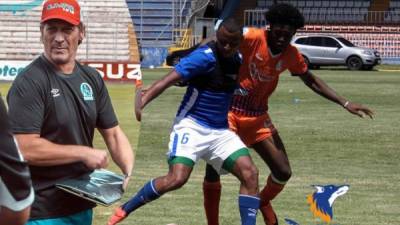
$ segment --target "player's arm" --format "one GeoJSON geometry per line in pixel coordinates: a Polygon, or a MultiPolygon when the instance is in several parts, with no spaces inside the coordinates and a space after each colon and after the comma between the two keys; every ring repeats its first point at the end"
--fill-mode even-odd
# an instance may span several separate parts
{"type": "Polygon", "coordinates": [[[194,77],[207,73],[213,70],[216,64],[216,60],[211,49],[206,46],[201,46],[193,52],[186,57],[182,58],[173,70],[172,70],[166,75],[162,78],[151,85],[150,88],[144,91],[142,98],[142,109],[151,101],[159,95],[166,89],[182,79],[183,80],[189,80],[194,77]]]}
{"type": "Polygon", "coordinates": [[[181,75],[177,73],[177,72],[174,68],[173,70],[169,72],[169,73],[159,80],[152,84],[149,88],[144,91],[142,98],[142,104],[141,108],[143,109],[147,104],[166,90],[166,89],[182,79],[181,75]]]}
{"type": "Polygon", "coordinates": [[[125,176],[125,180],[123,188],[125,189],[127,185],[133,169],[134,165],[134,155],[130,144],[125,134],[122,130],[119,125],[116,126],[111,128],[105,129],[99,129],[99,133],[100,132],[107,146],[113,160],[118,166],[121,170],[125,176]]]}
{"type": "Polygon", "coordinates": [[[316,76],[308,70],[307,71],[307,72],[299,76],[302,81],[311,89],[316,93],[342,106],[346,109],[351,113],[360,116],[358,117],[363,117],[366,115],[370,117],[372,120],[373,116],[373,112],[368,108],[360,104],[346,100],[345,98],[339,95],[321,79],[320,78],[316,76]]]}
{"type": "Polygon", "coordinates": [[[360,104],[348,101],[343,97],[338,94],[321,79],[308,70],[306,65],[302,56],[296,48],[292,47],[290,50],[293,57],[291,61],[292,62],[289,69],[292,75],[299,76],[306,86],[307,86],[316,93],[324,97],[329,100],[338,104],[342,106],[351,113],[360,117],[364,117],[366,115],[373,119],[373,112],[368,108],[360,104]]]}

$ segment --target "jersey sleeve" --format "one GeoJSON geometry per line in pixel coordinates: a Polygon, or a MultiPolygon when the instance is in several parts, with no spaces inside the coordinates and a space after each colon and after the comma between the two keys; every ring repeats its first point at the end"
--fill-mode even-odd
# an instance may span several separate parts
{"type": "MultiPolygon", "coordinates": [[[[42,125],[44,119],[45,111],[45,92],[41,86],[33,80],[21,75],[20,74],[17,78],[10,89],[7,97],[9,108],[9,117],[12,129],[12,132],[19,134],[20,133],[33,133],[40,134],[42,125]]],[[[26,75],[30,74],[23,74],[26,75]]]]}
{"type": "Polygon", "coordinates": [[[13,210],[18,211],[24,209],[33,202],[33,194],[29,171],[28,167],[18,149],[11,132],[6,110],[6,109],[4,104],[0,97],[0,205],[3,205],[13,210]]]}
{"type": "Polygon", "coordinates": [[[179,63],[175,66],[175,70],[184,80],[188,80],[194,77],[202,74],[206,74],[210,72],[214,69],[216,64],[216,60],[213,51],[207,46],[205,47],[201,47],[196,50],[186,57],[181,59],[179,63]]]}
{"type": "Polygon", "coordinates": [[[97,127],[102,129],[106,129],[114,127],[118,125],[118,121],[114,111],[108,91],[106,86],[103,80],[100,75],[97,71],[95,71],[96,75],[96,79],[98,84],[97,105],[97,118],[96,125],[97,127]]]}
{"type": "Polygon", "coordinates": [[[241,44],[241,51],[246,50],[250,50],[247,48],[250,48],[259,42],[263,35],[263,30],[249,27],[244,27],[243,30],[243,40],[241,44]]]}
{"type": "Polygon", "coordinates": [[[307,65],[305,62],[303,57],[297,49],[293,46],[291,46],[291,51],[290,56],[292,57],[290,61],[289,70],[292,75],[292,76],[296,76],[301,75],[306,73],[308,69],[307,65]]]}

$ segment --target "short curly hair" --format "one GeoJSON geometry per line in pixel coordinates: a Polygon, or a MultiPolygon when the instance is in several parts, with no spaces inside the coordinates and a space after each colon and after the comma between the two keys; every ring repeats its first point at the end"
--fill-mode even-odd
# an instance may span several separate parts
{"type": "Polygon", "coordinates": [[[281,24],[293,26],[296,29],[303,27],[305,22],[302,13],[295,7],[289,4],[283,3],[279,3],[281,4],[276,4],[272,5],[266,13],[265,16],[266,20],[271,24],[281,24]]]}

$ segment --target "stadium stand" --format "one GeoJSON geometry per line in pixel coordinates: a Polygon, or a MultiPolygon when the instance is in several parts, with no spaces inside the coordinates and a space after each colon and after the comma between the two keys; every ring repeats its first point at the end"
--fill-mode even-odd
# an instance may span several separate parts
{"type": "Polygon", "coordinates": [[[163,47],[167,47],[173,43],[174,34],[173,36],[174,29],[179,28],[186,27],[186,20],[191,11],[191,0],[168,0],[170,1],[162,0],[126,0],[130,13],[132,19],[134,24],[137,29],[138,40],[142,48],[158,46],[163,47]]]}
{"type": "MultiPolygon", "coordinates": [[[[350,1],[340,0],[326,1],[308,0],[306,1],[294,0],[279,1],[291,4],[299,8],[302,12],[306,20],[310,23],[355,23],[364,21],[364,18],[368,15],[370,4],[370,0],[356,0],[350,1]]],[[[258,0],[258,8],[268,8],[272,3],[272,1],[264,0],[258,0]]]]}
{"type": "MultiPolygon", "coordinates": [[[[339,35],[349,40],[358,46],[364,46],[378,50],[380,52],[384,62],[388,61],[400,63],[400,27],[398,26],[400,22],[400,0],[370,0],[359,0],[347,1],[341,0],[327,1],[309,0],[305,1],[297,0],[286,0],[278,2],[285,2],[297,6],[303,13],[308,25],[298,32],[301,34],[311,34],[309,33],[339,35]]],[[[257,0],[258,6],[252,10],[246,10],[245,15],[245,26],[257,26],[259,27],[267,25],[264,18],[264,14],[268,7],[272,5],[272,1],[264,0],[257,0]]]]}
{"type": "MultiPolygon", "coordinates": [[[[139,62],[139,54],[136,36],[125,0],[107,0],[103,1],[93,0],[80,0],[82,11],[82,19],[86,27],[86,37],[78,51],[78,59],[89,61],[122,61],[139,62]]],[[[4,7],[7,4],[0,4],[0,22],[0,37],[2,41],[0,43],[0,60],[31,60],[42,52],[42,45],[40,42],[40,36],[39,23],[40,19],[41,5],[27,10],[20,10],[20,8],[4,7]]]]}
{"type": "Polygon", "coordinates": [[[195,3],[195,0],[126,0],[133,23],[136,28],[137,39],[141,49],[141,53],[143,57],[141,62],[143,67],[150,67],[162,65],[168,52],[167,48],[175,42],[177,32],[181,32],[181,29],[187,29],[187,21],[189,20],[192,9],[192,2],[195,3]]]}
{"type": "MultiPolygon", "coordinates": [[[[169,48],[173,45],[177,47],[186,45],[181,43],[184,40],[195,40],[189,43],[197,41],[200,33],[206,29],[206,33],[211,33],[208,31],[210,18],[201,18],[205,8],[205,4],[215,4],[215,3],[227,5],[227,1],[236,1],[233,0],[126,0],[132,20],[136,28],[136,33],[143,57],[142,66],[147,67],[159,66],[162,65],[169,48]],[[201,29],[191,26],[193,19],[192,15],[196,15],[196,21],[200,21],[201,25],[201,29]]],[[[377,43],[386,42],[390,42],[389,46],[393,46],[396,42],[396,36],[399,32],[400,12],[400,5],[399,0],[289,0],[279,0],[276,2],[285,2],[296,6],[302,11],[309,25],[301,32],[312,32],[316,33],[320,32],[336,34],[341,33],[357,34],[358,33],[374,33],[370,36],[377,39],[377,43]],[[384,40],[379,36],[379,32],[387,33],[391,37],[384,40]]],[[[244,18],[244,25],[261,26],[266,25],[263,14],[268,7],[272,5],[274,1],[270,0],[250,0],[246,1],[240,1],[240,8],[233,14],[237,18],[244,18]],[[244,17],[241,13],[245,10],[244,17]]],[[[387,53],[383,52],[383,56],[391,56],[398,53],[387,53]]],[[[354,35],[354,37],[361,38],[367,35],[354,35]]]]}
{"type": "Polygon", "coordinates": [[[400,20],[400,13],[397,12],[400,12],[400,2],[399,0],[395,1],[391,0],[393,1],[390,1],[389,8],[387,12],[385,13],[385,17],[384,19],[386,22],[391,21],[395,21],[399,22],[400,20]]]}
{"type": "MultiPolygon", "coordinates": [[[[303,13],[308,23],[323,24],[335,24],[339,23],[346,24],[356,24],[360,23],[369,24],[375,24],[384,20],[384,24],[391,23],[394,25],[398,24],[400,20],[400,12],[395,7],[398,1],[380,0],[355,0],[351,1],[339,0],[327,1],[309,0],[305,1],[299,0],[284,0],[278,2],[285,2],[293,5],[299,8],[303,13]]],[[[272,5],[272,1],[266,0],[258,0],[258,9],[265,9],[272,5]]]]}

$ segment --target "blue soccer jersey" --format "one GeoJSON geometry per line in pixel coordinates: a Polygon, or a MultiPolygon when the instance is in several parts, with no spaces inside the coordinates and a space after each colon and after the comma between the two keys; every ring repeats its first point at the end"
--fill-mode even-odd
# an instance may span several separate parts
{"type": "Polygon", "coordinates": [[[228,83],[232,83],[236,86],[237,73],[241,62],[239,53],[233,57],[228,59],[219,59],[216,55],[215,51],[208,44],[200,47],[184,58],[182,58],[175,68],[176,72],[181,75],[184,80],[189,81],[189,85],[179,108],[177,115],[177,119],[186,117],[190,117],[200,124],[207,127],[219,129],[228,128],[227,116],[230,106],[234,88],[226,88],[226,84],[222,84],[222,82],[228,83]],[[232,71],[224,69],[224,67],[236,68],[229,74],[225,71],[232,71]],[[232,81],[226,82],[226,79],[231,79],[232,81]],[[216,82],[220,82],[220,85],[215,85],[216,82]],[[196,85],[200,82],[202,85],[196,85]],[[195,80],[197,82],[190,82],[195,80]]]}

